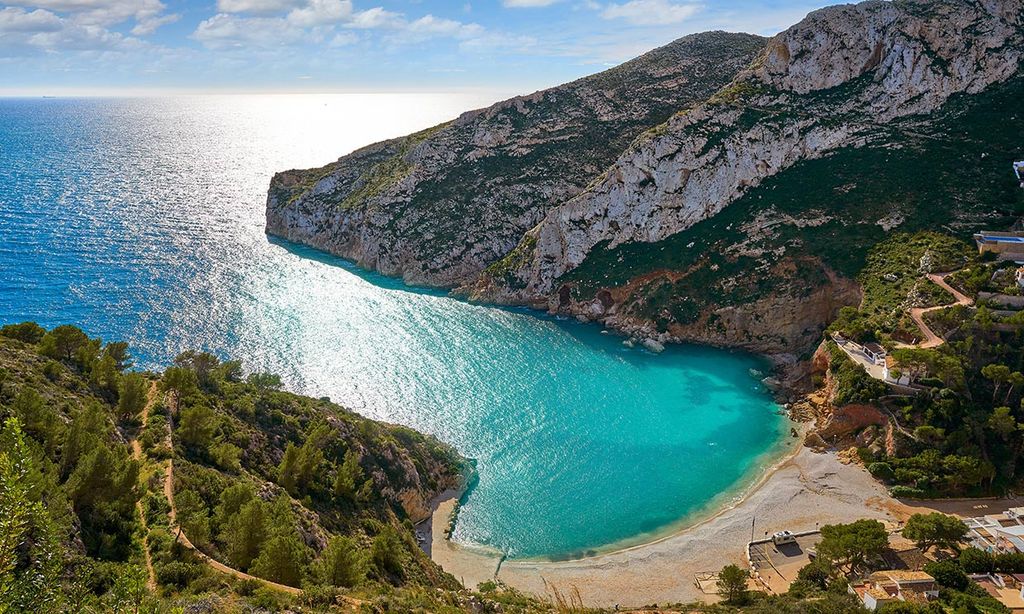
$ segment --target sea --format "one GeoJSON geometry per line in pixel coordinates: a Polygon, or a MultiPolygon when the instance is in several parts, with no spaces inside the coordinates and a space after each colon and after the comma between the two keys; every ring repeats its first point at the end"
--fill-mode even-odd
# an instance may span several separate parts
{"type": "Polygon", "coordinates": [[[622,338],[595,325],[554,318],[537,312],[469,304],[438,291],[411,287],[320,252],[265,236],[265,192],[274,171],[323,165],[362,145],[429,127],[497,99],[485,93],[421,94],[237,95],[124,98],[0,98],[0,324],[32,320],[44,325],[76,324],[93,336],[129,342],[138,369],[162,369],[182,350],[197,349],[242,360],[246,369],[278,373],[289,390],[334,401],[367,417],[405,425],[435,435],[475,462],[478,478],[464,496],[452,539],[460,543],[493,549],[511,558],[571,558],[648,540],[725,504],[758,477],[782,447],[786,422],[757,376],[766,366],[756,356],[696,346],[674,346],[659,354],[624,346],[622,338]]]}

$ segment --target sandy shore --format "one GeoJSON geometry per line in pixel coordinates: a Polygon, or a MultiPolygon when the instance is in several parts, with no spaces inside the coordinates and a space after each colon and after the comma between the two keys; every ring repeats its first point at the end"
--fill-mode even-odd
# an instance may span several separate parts
{"type": "Polygon", "coordinates": [[[696,588],[693,577],[699,572],[716,571],[729,562],[745,566],[745,546],[751,536],[751,520],[755,519],[755,537],[786,528],[793,531],[812,530],[823,524],[849,522],[861,518],[873,518],[892,523],[905,519],[914,510],[888,496],[887,491],[860,467],[841,464],[833,453],[817,453],[803,447],[781,463],[738,503],[695,525],[651,543],[579,560],[554,562],[538,561],[502,561],[496,555],[459,546],[444,539],[444,531],[456,502],[453,498],[439,504],[432,520],[432,559],[469,587],[496,578],[509,585],[538,595],[549,595],[545,583],[566,592],[577,588],[587,605],[626,607],[713,599],[696,588]]]}

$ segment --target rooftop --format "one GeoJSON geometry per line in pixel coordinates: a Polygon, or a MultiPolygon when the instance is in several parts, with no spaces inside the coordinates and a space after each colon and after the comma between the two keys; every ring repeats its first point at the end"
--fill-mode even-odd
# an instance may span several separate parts
{"type": "Polygon", "coordinates": [[[998,532],[1018,537],[1024,536],[1024,526],[1018,525],[1011,526],[1001,526],[996,529],[998,532]]]}
{"type": "Polygon", "coordinates": [[[923,571],[903,570],[890,570],[877,573],[883,574],[894,581],[901,582],[933,582],[934,578],[929,574],[923,571]]]}

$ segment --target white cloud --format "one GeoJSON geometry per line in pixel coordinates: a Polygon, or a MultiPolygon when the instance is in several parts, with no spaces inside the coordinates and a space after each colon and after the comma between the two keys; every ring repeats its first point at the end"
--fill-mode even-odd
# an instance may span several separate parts
{"type": "Polygon", "coordinates": [[[408,24],[404,30],[414,37],[429,38],[436,37],[446,37],[467,38],[480,35],[484,32],[484,27],[474,23],[467,24],[457,21],[427,15],[408,24]]]}
{"type": "Polygon", "coordinates": [[[524,8],[545,7],[554,4],[561,0],[503,0],[502,2],[503,6],[510,8],[524,8]]]}
{"type": "Polygon", "coordinates": [[[58,13],[67,14],[80,24],[109,26],[133,20],[143,32],[150,33],[158,27],[173,20],[178,17],[164,14],[166,7],[160,0],[29,0],[28,4],[36,8],[46,9],[58,13]]]}
{"type": "Polygon", "coordinates": [[[373,29],[392,28],[397,29],[403,27],[406,23],[402,14],[386,10],[381,7],[377,7],[362,11],[355,14],[350,24],[351,27],[362,29],[373,29]]]}
{"type": "MultiPolygon", "coordinates": [[[[404,14],[377,7],[353,13],[351,0],[304,0],[304,4],[293,8],[285,14],[270,16],[245,15],[223,12],[201,22],[193,33],[192,38],[209,48],[225,49],[249,46],[267,48],[310,42],[325,42],[333,48],[356,43],[361,38],[355,31],[385,31],[381,39],[389,45],[398,46],[436,38],[452,38],[465,42],[486,35],[486,30],[480,25],[427,15],[409,22],[404,14]]],[[[253,10],[269,6],[267,2],[284,1],[280,0],[220,0],[221,4],[228,3],[234,8],[253,10]]]]}
{"type": "Polygon", "coordinates": [[[167,15],[157,16],[140,19],[132,29],[131,34],[138,36],[145,36],[153,33],[160,27],[178,21],[181,15],[175,14],[169,14],[167,15]]]}
{"type": "Polygon", "coordinates": [[[529,53],[537,49],[538,41],[534,37],[525,35],[515,35],[498,32],[484,32],[484,33],[461,42],[459,48],[464,51],[481,52],[491,52],[500,50],[508,52],[529,53]]]}
{"type": "Polygon", "coordinates": [[[692,3],[674,3],[667,0],[631,0],[622,4],[609,4],[601,14],[604,19],[622,19],[634,25],[662,25],[679,23],[695,15],[703,8],[700,4],[692,3]]]}
{"type": "Polygon", "coordinates": [[[7,7],[0,10],[0,52],[7,56],[44,52],[75,51],[128,51],[141,49],[144,45],[139,39],[128,37],[92,23],[85,23],[73,17],[63,17],[49,10],[37,9],[29,11],[21,8],[7,7]]]}
{"type": "Polygon", "coordinates": [[[282,12],[299,7],[302,3],[298,0],[217,0],[217,10],[222,13],[237,13],[270,14],[282,12]]]}
{"type": "Polygon", "coordinates": [[[349,31],[337,33],[329,42],[329,47],[344,47],[358,42],[359,36],[353,32],[349,31]]]}
{"type": "Polygon", "coordinates": [[[22,33],[50,32],[59,30],[63,27],[61,18],[49,11],[39,9],[29,12],[20,8],[8,7],[0,10],[0,33],[9,34],[22,33]]]}
{"type": "Polygon", "coordinates": [[[247,18],[221,13],[201,22],[192,36],[205,46],[212,48],[227,48],[247,46],[266,47],[281,46],[299,41],[304,33],[302,29],[295,26],[283,18],[251,17],[247,18]]]}
{"type": "Polygon", "coordinates": [[[287,15],[287,21],[302,27],[312,27],[337,23],[348,20],[352,15],[352,2],[348,0],[309,0],[308,6],[294,9],[287,15]]]}

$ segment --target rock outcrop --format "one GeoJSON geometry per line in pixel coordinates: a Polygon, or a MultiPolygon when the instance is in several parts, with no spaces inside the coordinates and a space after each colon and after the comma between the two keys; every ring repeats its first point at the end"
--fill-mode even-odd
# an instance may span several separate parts
{"type": "Polygon", "coordinates": [[[469,112],[452,122],[424,132],[365,147],[323,168],[279,173],[272,180],[267,203],[267,233],[346,257],[361,265],[414,283],[449,287],[472,281],[485,267],[508,253],[548,210],[576,196],[643,131],[666,120],[677,110],[705,100],[750,65],[766,40],[752,35],[712,32],[684,38],[610,70],[559,87],[508,100],[485,109],[469,112]]]}
{"type": "Polygon", "coordinates": [[[860,290],[851,280],[863,264],[863,253],[890,231],[975,225],[994,215],[985,199],[1005,198],[994,177],[1007,175],[1007,164],[994,159],[1018,155],[1016,137],[1003,138],[1004,125],[1019,126],[1015,102],[1024,90],[1024,0],[873,0],[819,10],[770,40],[718,33],[689,37],[600,75],[474,112],[429,131],[367,147],[319,170],[279,173],[268,196],[268,232],[355,260],[361,265],[417,283],[454,287],[473,300],[523,305],[597,321],[643,340],[692,341],[807,357],[840,307],[858,303],[860,290]],[[936,182],[920,180],[934,171],[936,182]]]}
{"type": "Polygon", "coordinates": [[[527,235],[501,276],[483,280],[475,292],[480,297],[515,302],[551,296],[551,304],[557,303],[557,280],[584,262],[595,245],[614,247],[628,242],[656,242],[712,217],[751,188],[804,160],[820,158],[845,147],[861,147],[886,136],[886,125],[894,119],[927,115],[957,94],[975,94],[1018,73],[1022,56],[1022,1],[911,0],[896,2],[874,1],[822,9],[771,40],[756,65],[703,104],[677,115],[646,137],[637,141],[585,192],[553,210],[527,235]]]}

